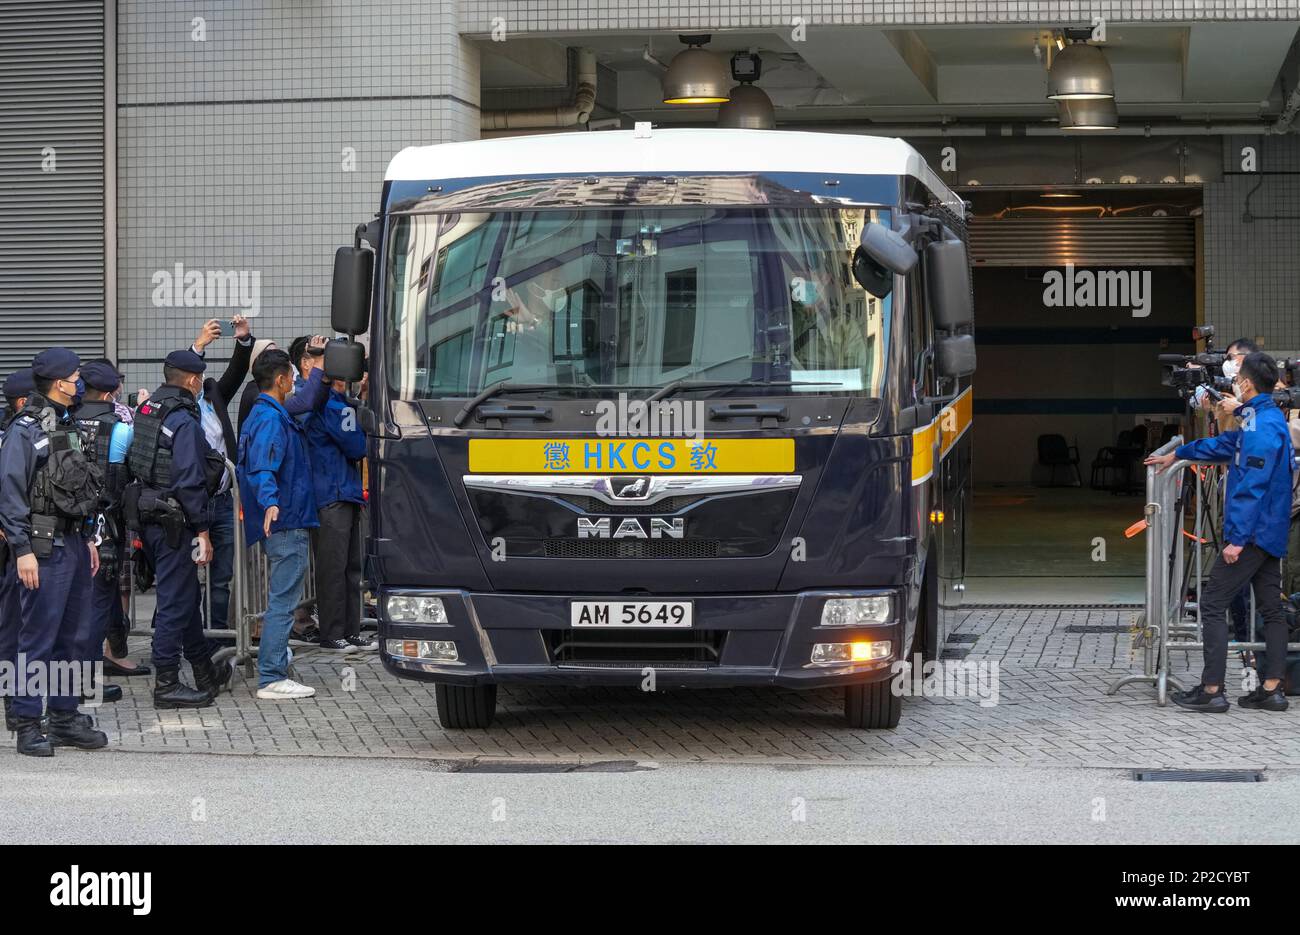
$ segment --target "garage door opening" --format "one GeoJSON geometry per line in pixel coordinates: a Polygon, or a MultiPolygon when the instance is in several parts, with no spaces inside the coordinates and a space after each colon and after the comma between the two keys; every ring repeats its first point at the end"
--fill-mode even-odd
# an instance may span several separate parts
{"type": "Polygon", "coordinates": [[[1177,431],[1184,408],[1176,394],[1162,383],[1157,354],[1189,352],[1198,303],[1196,229],[1201,194],[1198,188],[1139,190],[1126,186],[1095,190],[1014,190],[967,192],[972,201],[971,243],[979,354],[973,442],[975,484],[966,598],[972,605],[1138,604],[1143,597],[1143,537],[1125,538],[1125,530],[1143,516],[1144,454],[1177,431]]]}

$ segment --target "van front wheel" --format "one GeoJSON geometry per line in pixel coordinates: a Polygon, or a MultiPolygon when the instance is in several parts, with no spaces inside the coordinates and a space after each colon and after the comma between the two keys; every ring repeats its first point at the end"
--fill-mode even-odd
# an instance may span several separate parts
{"type": "Polygon", "coordinates": [[[892,677],[875,682],[846,686],[844,698],[845,717],[850,727],[861,729],[893,729],[899,724],[902,708],[902,697],[891,690],[892,677]]]}
{"type": "Polygon", "coordinates": [[[463,686],[435,684],[435,698],[439,723],[445,729],[484,729],[490,726],[494,718],[496,706],[497,686],[493,684],[482,686],[463,686]]]}

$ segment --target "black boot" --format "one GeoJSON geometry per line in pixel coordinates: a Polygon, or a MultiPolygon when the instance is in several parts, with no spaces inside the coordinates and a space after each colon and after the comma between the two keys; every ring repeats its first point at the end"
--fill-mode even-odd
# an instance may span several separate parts
{"type": "Polygon", "coordinates": [[[227,662],[215,663],[209,658],[205,657],[197,661],[191,661],[196,689],[205,692],[214,698],[230,683],[233,673],[233,668],[227,662]]]}
{"type": "Polygon", "coordinates": [[[54,751],[42,728],[42,719],[38,717],[24,717],[20,716],[15,718],[17,738],[17,752],[22,755],[41,757],[49,757],[54,755],[54,751]]]}
{"type": "Polygon", "coordinates": [[[160,709],[195,708],[210,706],[213,700],[211,695],[206,692],[193,689],[180,680],[178,663],[168,665],[158,665],[154,691],[154,707],[160,709]]]}
{"type": "Polygon", "coordinates": [[[13,698],[10,696],[5,696],[3,701],[5,724],[6,729],[10,732],[15,732],[18,726],[16,717],[12,713],[13,698]]]}
{"type": "Polygon", "coordinates": [[[86,750],[101,749],[109,743],[106,733],[94,729],[93,720],[75,711],[56,711],[50,711],[48,740],[52,747],[71,746],[86,750]]]}

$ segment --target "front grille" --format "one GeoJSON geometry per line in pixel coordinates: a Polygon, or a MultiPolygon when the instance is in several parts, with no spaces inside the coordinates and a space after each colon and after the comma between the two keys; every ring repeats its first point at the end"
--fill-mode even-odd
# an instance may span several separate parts
{"type": "Polygon", "coordinates": [[[719,542],[715,539],[600,539],[596,538],[578,539],[555,538],[545,540],[545,556],[549,558],[570,559],[691,559],[714,558],[718,556],[719,542]]]}
{"type": "Polygon", "coordinates": [[[576,664],[609,668],[639,668],[643,666],[670,665],[681,668],[705,668],[718,664],[726,631],[692,630],[644,630],[619,628],[607,630],[580,630],[568,629],[543,631],[553,660],[557,665],[576,664]]]}
{"type": "Polygon", "coordinates": [[[593,497],[571,496],[566,495],[561,499],[583,511],[591,514],[626,515],[663,514],[675,512],[702,498],[694,496],[686,496],[668,497],[652,504],[630,502],[626,503],[610,504],[593,497]]]}

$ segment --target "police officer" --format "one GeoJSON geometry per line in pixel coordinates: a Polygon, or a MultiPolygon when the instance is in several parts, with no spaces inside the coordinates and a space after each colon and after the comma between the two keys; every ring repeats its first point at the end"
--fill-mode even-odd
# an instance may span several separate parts
{"type": "Polygon", "coordinates": [[[98,565],[97,550],[88,535],[101,491],[97,471],[85,460],[80,433],[68,410],[76,391],[80,361],[71,350],[55,347],[38,354],[31,365],[35,389],[6,432],[0,448],[0,521],[16,567],[20,613],[17,652],[24,674],[34,671],[44,674],[44,685],[35,680],[16,696],[12,705],[20,755],[51,756],[56,745],[98,750],[107,744],[107,737],[76,711],[80,700],[73,687],[57,676],[57,667],[79,662],[89,623],[90,581],[98,565]],[[48,735],[42,724],[42,696],[48,699],[49,715],[48,735]]]}
{"type": "Polygon", "coordinates": [[[208,641],[204,638],[200,587],[196,566],[210,564],[213,552],[208,532],[207,507],[210,495],[219,488],[225,463],[214,457],[204,435],[197,398],[207,364],[190,349],[171,352],[164,360],[164,382],[137,411],[127,461],[132,482],[123,500],[128,525],[140,531],[143,547],[155,570],[157,599],[152,652],[156,673],[153,705],[158,708],[207,707],[233,674],[229,664],[213,665],[208,641]],[[191,663],[196,687],[191,688],[179,679],[181,655],[191,663]]]}
{"type": "MultiPolygon", "coordinates": [[[[17,642],[20,618],[17,587],[18,583],[14,562],[10,554],[7,540],[0,539],[0,660],[16,666],[17,642]]],[[[35,389],[31,369],[25,368],[11,373],[4,383],[3,392],[8,407],[0,426],[0,445],[6,431],[19,412],[25,407],[27,399],[35,389]]],[[[6,693],[3,699],[6,729],[10,732],[16,731],[17,727],[12,708],[13,696],[6,693]]],[[[6,691],[13,691],[13,685],[5,684],[6,691]]]]}
{"type": "MultiPolygon", "coordinates": [[[[121,418],[111,396],[120,386],[120,378],[115,367],[105,361],[89,361],[82,366],[81,375],[85,388],[83,401],[74,413],[86,444],[86,453],[99,465],[104,481],[104,491],[100,506],[101,519],[97,532],[96,541],[100,563],[92,584],[91,626],[87,635],[89,642],[84,648],[84,658],[92,662],[102,658],[101,646],[108,626],[121,626],[124,613],[118,587],[118,576],[125,545],[125,533],[121,507],[121,498],[127,481],[125,460],[132,436],[132,426],[121,418]]],[[[123,696],[120,686],[105,684],[102,690],[102,701],[116,702],[123,696]]]]}

